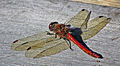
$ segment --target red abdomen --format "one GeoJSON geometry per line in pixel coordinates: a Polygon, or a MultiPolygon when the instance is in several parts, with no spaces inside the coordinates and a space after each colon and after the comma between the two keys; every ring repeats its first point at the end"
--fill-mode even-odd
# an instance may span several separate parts
{"type": "MultiPolygon", "coordinates": [[[[86,53],[96,58],[101,58],[102,59],[103,58],[102,55],[92,51],[93,50],[89,49],[85,43],[83,44],[78,41],[69,33],[67,33],[67,38],[72,41],[80,48],[86,53]]],[[[81,40],[82,40],[82,39],[81,38],[81,40]]]]}

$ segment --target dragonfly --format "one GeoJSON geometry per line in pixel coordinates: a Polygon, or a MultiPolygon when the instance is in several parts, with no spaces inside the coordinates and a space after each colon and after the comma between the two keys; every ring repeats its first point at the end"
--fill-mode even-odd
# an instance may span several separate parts
{"type": "Polygon", "coordinates": [[[110,22],[110,18],[108,18],[104,16],[99,16],[91,20],[88,19],[90,19],[91,11],[85,10],[87,9],[83,9],[78,13],[76,13],[78,14],[67,21],[63,24],[59,24],[58,22],[51,22],[49,25],[50,32],[51,31],[53,31],[53,33],[47,32],[49,31],[41,32],[38,34],[30,36],[20,39],[13,41],[12,45],[11,46],[12,49],[18,51],[26,51],[25,54],[26,57],[31,58],[39,58],[52,55],[59,53],[69,48],[72,50],[73,50],[72,47],[74,45],[71,45],[71,41],[75,44],[82,50],[87,54],[95,58],[99,58],[102,59],[103,57],[102,55],[92,50],[85,44],[84,40],[86,40],[94,36],[101,30],[110,22]],[[57,37],[58,36],[60,37],[57,37]]]}

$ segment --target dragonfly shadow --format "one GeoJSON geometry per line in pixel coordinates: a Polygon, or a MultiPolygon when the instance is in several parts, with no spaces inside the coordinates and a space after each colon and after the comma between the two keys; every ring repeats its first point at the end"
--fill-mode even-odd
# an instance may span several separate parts
{"type": "Polygon", "coordinates": [[[71,35],[80,43],[84,45],[82,46],[84,46],[90,50],[89,48],[84,42],[81,36],[79,36],[83,33],[82,32],[81,28],[78,28],[74,27],[76,28],[71,28],[71,35]]]}
{"type": "Polygon", "coordinates": [[[78,28],[74,27],[69,29],[71,30],[71,31],[73,35],[81,35],[82,33],[82,32],[81,28],[78,28]]]}

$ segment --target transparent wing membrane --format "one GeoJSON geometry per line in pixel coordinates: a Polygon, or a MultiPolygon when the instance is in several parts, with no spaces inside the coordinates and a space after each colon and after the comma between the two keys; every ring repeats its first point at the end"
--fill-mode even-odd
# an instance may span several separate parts
{"type": "Polygon", "coordinates": [[[83,30],[87,29],[87,24],[90,18],[91,10],[88,15],[84,21],[81,26],[82,31],[83,30]]]}
{"type": "Polygon", "coordinates": [[[40,57],[52,55],[60,52],[64,50],[69,48],[65,43],[65,41],[63,39],[55,38],[55,36],[52,36],[52,37],[48,35],[47,36],[47,32],[42,32],[40,33],[35,35],[20,39],[15,43],[12,44],[12,49],[15,50],[20,51],[27,50],[25,54],[27,56],[25,57],[34,58],[39,58],[37,57],[41,58],[40,57]]]}
{"type": "Polygon", "coordinates": [[[22,51],[28,49],[30,47],[36,45],[34,44],[38,44],[42,42],[47,41],[46,37],[47,38],[55,39],[54,38],[54,36],[51,36],[47,35],[47,32],[41,32],[41,33],[31,36],[25,38],[19,39],[18,38],[17,42],[13,42],[13,43],[11,47],[13,50],[22,51]]]}
{"type": "Polygon", "coordinates": [[[58,53],[64,50],[70,48],[64,43],[66,42],[62,39],[57,40],[46,43],[45,44],[45,45],[41,47],[40,44],[36,45],[30,48],[32,49],[28,50],[27,49],[25,56],[26,54],[26,57],[34,58],[38,58],[51,55],[58,53]]]}
{"type": "Polygon", "coordinates": [[[65,23],[68,24],[69,24],[74,27],[78,27],[79,28],[80,27],[82,31],[81,37],[82,35],[83,40],[86,40],[96,35],[101,29],[105,27],[108,22],[109,24],[110,18],[108,18],[104,16],[100,16],[95,18],[90,21],[89,21],[91,13],[91,11],[89,12],[88,10],[82,9],[77,15],[72,18],[67,22],[65,23]]]}
{"type": "Polygon", "coordinates": [[[71,26],[78,27],[80,28],[82,24],[86,22],[86,18],[88,18],[89,12],[88,10],[82,9],[77,15],[73,17],[67,22],[64,24],[70,24],[71,26]]]}
{"type": "Polygon", "coordinates": [[[111,19],[103,16],[98,16],[100,17],[95,18],[89,22],[88,21],[87,28],[87,29],[82,30],[83,33],[81,35],[84,41],[85,40],[86,40],[94,36],[102,29],[103,29],[110,20],[111,19]]]}

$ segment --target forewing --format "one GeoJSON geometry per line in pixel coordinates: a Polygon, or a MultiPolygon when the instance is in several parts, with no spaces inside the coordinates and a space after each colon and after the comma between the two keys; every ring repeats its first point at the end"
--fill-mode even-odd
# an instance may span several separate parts
{"type": "Polygon", "coordinates": [[[38,44],[46,40],[46,38],[50,38],[54,39],[53,35],[52,37],[48,35],[47,36],[47,32],[41,32],[41,33],[31,36],[25,38],[19,39],[13,42],[11,48],[14,50],[21,51],[26,50],[30,47],[36,45],[34,44],[38,44]]]}
{"type": "Polygon", "coordinates": [[[88,21],[87,28],[88,29],[83,30],[82,28],[83,32],[82,30],[83,33],[81,35],[83,39],[84,40],[88,39],[92,37],[98,33],[101,29],[103,29],[110,20],[111,19],[103,16],[101,16],[94,18],[94,19],[89,22],[88,21]]]}
{"type": "Polygon", "coordinates": [[[25,57],[34,58],[38,58],[51,55],[58,53],[64,50],[70,48],[64,43],[66,42],[62,39],[57,39],[52,41],[46,42],[45,42],[44,46],[41,47],[40,44],[37,44],[33,46],[28,50],[27,50],[25,54],[27,56],[25,57]]]}
{"type": "Polygon", "coordinates": [[[76,16],[72,17],[69,21],[64,24],[68,24],[66,25],[70,24],[72,26],[80,28],[83,23],[85,23],[87,18],[88,18],[89,12],[88,10],[82,9],[76,16]]]}

